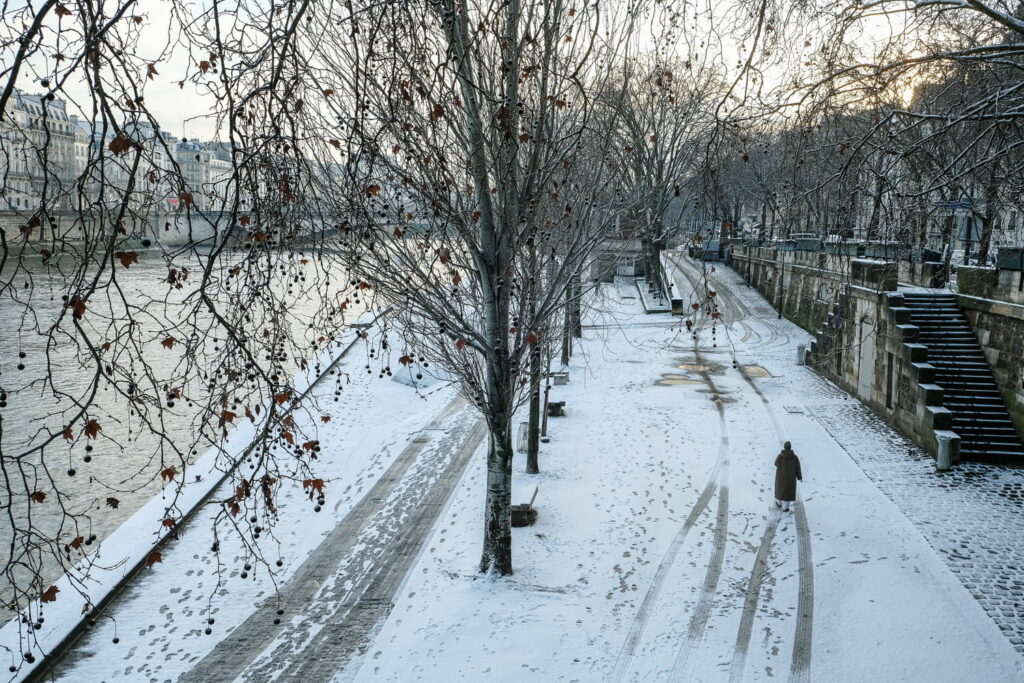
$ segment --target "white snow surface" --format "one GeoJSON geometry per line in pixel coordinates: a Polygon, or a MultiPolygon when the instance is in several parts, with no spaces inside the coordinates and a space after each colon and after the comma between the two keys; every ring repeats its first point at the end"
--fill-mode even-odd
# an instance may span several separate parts
{"type": "MultiPolygon", "coordinates": [[[[676,365],[694,363],[692,339],[667,316],[645,316],[636,301],[613,298],[614,316],[591,320],[591,326],[570,370],[571,384],[552,389],[552,400],[566,400],[567,417],[548,420],[552,441],[541,449],[541,475],[525,476],[523,456],[517,456],[514,502],[526,502],[537,484],[539,519],[533,527],[513,530],[516,574],[507,580],[477,575],[484,463],[471,468],[418,567],[411,572],[388,620],[364,659],[338,674],[336,681],[615,681],[617,660],[645,595],[673,539],[709,478],[720,444],[718,414],[703,385],[654,386],[663,374],[687,374],[676,365]]],[[[702,637],[695,645],[686,643],[692,611],[705,582],[717,506],[712,500],[672,562],[623,678],[634,681],[729,681],[747,584],[761,537],[772,510],[773,464],[780,440],[768,410],[731,365],[734,351],[739,364],[759,364],[775,375],[804,376],[831,389],[826,397],[788,392],[777,379],[754,379],[771,403],[782,432],[802,457],[805,479],[801,492],[811,532],[814,602],[810,670],[791,676],[799,575],[794,517],[783,515],[771,549],[741,680],[786,679],[818,681],[1021,681],[1023,660],[909,521],[809,414],[808,403],[853,401],[796,362],[795,345],[808,335],[792,324],[765,317],[717,330],[718,347],[707,329],[699,335],[705,361],[722,366],[714,381],[732,402],[724,404],[730,454],[728,528],[724,564],[702,637]],[[688,646],[684,666],[673,671],[683,646],[688,646]],[[785,406],[803,408],[803,413],[787,413],[785,406]]],[[[745,301],[758,296],[733,286],[745,301]]],[[[679,276],[677,292],[692,288],[679,276]]]]}
{"type": "MultiPolygon", "coordinates": [[[[571,365],[569,385],[552,387],[551,400],[566,401],[566,417],[549,418],[550,443],[542,444],[539,475],[525,475],[525,455],[515,456],[513,503],[526,502],[538,485],[536,525],[513,530],[514,576],[503,578],[478,574],[485,470],[482,451],[477,453],[398,593],[389,616],[364,654],[335,675],[337,681],[922,681],[979,682],[1024,680],[1024,660],[908,517],[817,420],[827,412],[833,434],[850,397],[796,362],[795,344],[807,342],[808,334],[786,321],[778,321],[757,294],[719,266],[715,288],[736,295],[721,302],[722,316],[712,333],[711,318],[700,318],[696,341],[674,317],[644,314],[631,282],[608,287],[589,318],[571,365]],[[798,496],[810,530],[801,552],[797,513],[778,513],[773,506],[774,458],[783,439],[791,440],[804,469],[798,496]],[[765,532],[777,520],[758,593],[747,594],[765,532]],[[813,587],[813,610],[798,613],[801,588],[813,587]],[[745,627],[750,640],[744,657],[736,653],[745,627]],[[692,529],[680,534],[693,510],[692,529]]],[[[186,672],[273,590],[269,574],[262,567],[245,582],[239,578],[242,550],[226,536],[228,575],[218,587],[210,554],[212,510],[199,516],[164,552],[164,561],[147,572],[88,637],[85,654],[64,666],[59,681],[164,681],[186,672]],[[213,635],[204,635],[208,606],[216,619],[213,635]]],[[[420,400],[408,386],[368,379],[357,357],[347,368],[354,374],[332,421],[321,431],[322,465],[333,473],[323,513],[312,514],[300,487],[286,492],[274,534],[281,542],[280,582],[352,507],[425,422],[452,396],[449,389],[420,400]]],[[[676,291],[688,295],[689,280],[676,271],[676,291]]],[[[855,428],[884,432],[888,426],[860,421],[855,428]]]]}

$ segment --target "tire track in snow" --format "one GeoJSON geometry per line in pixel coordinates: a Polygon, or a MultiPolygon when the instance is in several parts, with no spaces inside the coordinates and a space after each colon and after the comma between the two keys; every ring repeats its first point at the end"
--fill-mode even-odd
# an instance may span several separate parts
{"type": "MultiPolygon", "coordinates": [[[[760,597],[760,589],[764,578],[768,555],[771,549],[781,516],[781,510],[771,510],[755,559],[754,565],[748,580],[743,610],[734,648],[732,662],[730,666],[730,683],[738,683],[743,680],[747,655],[755,616],[760,597]]],[[[742,321],[751,316],[751,310],[731,290],[729,285],[720,282],[712,283],[709,273],[706,277],[709,284],[714,284],[719,295],[737,314],[737,319],[749,329],[754,329],[742,321]]],[[[732,357],[733,367],[740,369],[741,375],[765,405],[781,444],[784,440],[782,428],[766,398],[751,378],[743,371],[733,350],[732,357]]],[[[766,343],[771,346],[780,336],[776,329],[760,320],[771,335],[766,343]]],[[[676,261],[677,267],[687,280],[696,288],[692,277],[686,272],[682,263],[676,261]]],[[[685,680],[685,666],[673,668],[673,673],[685,680]]],[[[765,338],[761,335],[754,332],[760,342],[765,338]]],[[[784,335],[786,342],[788,342],[788,335],[784,335]]]]}
{"type": "MultiPolygon", "coordinates": [[[[763,325],[770,335],[767,339],[745,320],[751,317],[751,310],[726,287],[720,287],[721,283],[717,281],[713,282],[709,271],[702,270],[699,276],[690,273],[697,267],[680,256],[670,255],[669,260],[674,263],[676,270],[687,280],[695,295],[701,289],[710,289],[713,284],[715,288],[716,296],[727,302],[734,314],[730,321],[738,323],[744,331],[739,343],[746,343],[752,336],[756,337],[755,344],[759,346],[773,346],[778,334],[776,330],[767,324],[763,325]],[[705,287],[701,287],[701,279],[705,283],[705,287]]],[[[730,328],[725,327],[727,334],[730,328]]]]}
{"type": "MultiPolygon", "coordinates": [[[[384,553],[374,559],[374,567],[368,574],[355,580],[321,630],[304,643],[298,652],[286,647],[282,648],[287,667],[277,676],[281,681],[329,681],[367,649],[391,612],[398,590],[419,557],[430,534],[458,484],[470,459],[487,434],[483,418],[477,417],[467,433],[461,431],[452,445],[457,447],[453,456],[423,497],[408,513],[392,520],[397,523],[396,533],[387,536],[384,553]]],[[[257,668],[246,672],[245,681],[263,681],[272,676],[276,661],[261,669],[257,668]]],[[[357,671],[351,671],[351,676],[359,675],[357,671]]]]}
{"type": "MultiPolygon", "coordinates": [[[[807,683],[810,679],[810,673],[813,631],[813,599],[814,589],[813,566],[809,527],[802,498],[798,494],[794,509],[796,520],[798,567],[798,600],[795,630],[790,673],[790,680],[799,683],[807,683]]],[[[788,440],[785,432],[772,405],[755,381],[745,373],[741,374],[761,400],[772,422],[780,443],[788,440]]],[[[737,638],[737,644],[743,636],[741,623],[741,631],[737,638]]],[[[745,640],[749,644],[749,633],[745,640]]],[[[738,680],[742,680],[742,670],[740,676],[738,680]]]]}
{"type": "Polygon", "coordinates": [[[720,459],[716,464],[706,485],[681,528],[673,539],[656,571],[648,590],[635,617],[629,633],[618,655],[610,680],[623,682],[627,674],[638,643],[662,588],[664,580],[672,566],[688,534],[704,511],[718,487],[718,479],[722,464],[720,459]]]}
{"type": "Polygon", "coordinates": [[[199,683],[215,680],[232,680],[243,673],[253,660],[280,635],[285,626],[273,624],[276,609],[282,608],[288,616],[301,612],[311,604],[320,590],[338,571],[344,560],[354,551],[364,532],[372,527],[387,507],[387,501],[406,478],[432,439],[428,433],[440,430],[467,408],[464,398],[456,395],[419,434],[415,436],[363,497],[307,557],[280,589],[279,594],[269,596],[240,624],[231,631],[189,671],[178,680],[199,683]]]}
{"type": "Polygon", "coordinates": [[[810,679],[814,595],[813,566],[809,529],[803,501],[799,499],[795,511],[796,519],[799,572],[799,588],[796,626],[790,673],[790,681],[797,683],[808,683],[810,679]]]}
{"type": "MultiPolygon", "coordinates": [[[[658,567],[638,610],[630,629],[618,655],[609,680],[614,681],[623,681],[628,673],[632,660],[653,608],[660,594],[664,581],[676,558],[688,534],[701,516],[720,485],[723,475],[727,478],[729,461],[728,440],[724,415],[724,405],[708,371],[699,372],[710,390],[719,412],[721,423],[721,443],[716,461],[708,481],[680,529],[670,544],[658,567]]],[[[696,338],[694,338],[694,351],[697,362],[703,364],[696,338]]],[[[725,488],[727,520],[727,484],[725,488]]],[[[721,502],[719,508],[719,518],[722,514],[721,502]]]]}
{"type": "Polygon", "coordinates": [[[685,681],[690,680],[687,668],[692,660],[692,654],[700,648],[723,567],[728,530],[729,506],[728,468],[729,464],[729,442],[724,407],[722,401],[717,401],[721,432],[719,458],[723,462],[721,477],[723,481],[719,486],[719,496],[712,551],[703,585],[688,626],[685,639],[675,658],[668,681],[685,681]]]}
{"type": "Polygon", "coordinates": [[[760,589],[765,573],[768,556],[782,514],[780,509],[776,509],[771,512],[756,555],[753,569],[748,581],[743,611],[735,644],[732,662],[730,668],[730,683],[738,683],[743,680],[745,664],[752,632],[753,623],[760,597],[760,589]]]}
{"type": "MultiPolygon", "coordinates": [[[[796,517],[798,567],[798,603],[790,675],[790,680],[796,683],[807,683],[810,679],[813,627],[813,595],[814,591],[813,566],[809,527],[803,502],[799,495],[793,511],[796,517]]],[[[770,514],[748,583],[744,607],[730,669],[730,683],[738,683],[743,680],[745,663],[767,560],[782,513],[774,509],[770,514]]],[[[714,285],[720,296],[735,308],[741,319],[751,317],[760,322],[771,335],[765,345],[780,346],[772,342],[781,339],[781,345],[789,345],[790,335],[757,316],[731,289],[731,285],[718,279],[713,284],[709,273],[706,282],[714,285]]],[[[780,444],[789,439],[771,403],[752,377],[741,370],[741,375],[760,399],[772,423],[780,444]]],[[[679,270],[693,286],[693,280],[679,259],[674,259],[679,270]]],[[[733,367],[741,368],[733,353],[733,367]]]]}

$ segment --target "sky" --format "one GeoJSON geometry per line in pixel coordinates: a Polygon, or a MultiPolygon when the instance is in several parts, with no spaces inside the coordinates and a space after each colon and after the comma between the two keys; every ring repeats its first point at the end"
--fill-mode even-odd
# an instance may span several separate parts
{"type": "MultiPolygon", "coordinates": [[[[180,83],[190,71],[190,57],[185,48],[176,44],[178,20],[171,17],[171,3],[161,0],[145,0],[128,11],[124,24],[139,33],[138,57],[146,63],[153,63],[157,71],[149,80],[140,72],[139,79],[144,81],[146,102],[151,112],[164,129],[179,137],[209,140],[218,136],[211,110],[218,103],[193,82],[180,83]],[[132,16],[142,16],[142,24],[132,22],[132,16]]],[[[735,0],[722,4],[706,0],[698,4],[653,5],[657,12],[650,23],[637,32],[635,50],[647,52],[660,48],[662,54],[688,54],[692,57],[717,62],[734,78],[745,61],[751,43],[735,36],[735,18],[743,13],[743,0],[735,0]],[[683,14],[679,29],[672,36],[666,33],[668,13],[681,10],[683,14]]],[[[766,54],[760,49],[752,63],[760,69],[757,78],[742,78],[733,94],[744,101],[757,97],[759,88],[764,92],[783,85],[803,68],[802,62],[817,48],[815,37],[820,34],[821,26],[808,25],[783,17],[768,38],[783,37],[774,53],[766,54]]],[[[849,38],[861,46],[868,46],[900,31],[890,17],[878,16],[862,24],[849,38]]],[[[19,78],[18,87],[29,93],[44,91],[40,83],[48,65],[36,61],[19,78]]],[[[88,104],[84,84],[70,80],[65,91],[71,98],[88,104]]],[[[208,5],[209,0],[186,5],[194,11],[208,5]]],[[[58,17],[50,15],[46,25],[56,29],[58,17]]],[[[11,54],[0,55],[0,65],[8,66],[11,54]]],[[[73,17],[61,20],[71,22],[73,17]]]]}

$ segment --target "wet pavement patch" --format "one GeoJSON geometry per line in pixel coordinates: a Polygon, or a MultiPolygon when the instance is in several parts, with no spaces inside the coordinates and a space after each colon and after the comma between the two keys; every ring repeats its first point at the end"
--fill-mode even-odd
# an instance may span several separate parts
{"type": "Polygon", "coordinates": [[[660,380],[655,381],[655,386],[675,386],[698,385],[704,384],[704,380],[685,375],[670,373],[665,373],[660,380]]]}
{"type": "Polygon", "coordinates": [[[683,363],[675,366],[680,369],[692,372],[708,372],[712,370],[711,366],[703,364],[695,364],[683,363]]]}
{"type": "Polygon", "coordinates": [[[727,393],[712,389],[703,389],[698,391],[709,394],[710,401],[724,403],[734,403],[735,399],[729,397],[727,393]]]}
{"type": "Polygon", "coordinates": [[[739,367],[743,373],[748,377],[755,378],[770,378],[773,376],[764,368],[757,365],[743,365],[739,367]]]}

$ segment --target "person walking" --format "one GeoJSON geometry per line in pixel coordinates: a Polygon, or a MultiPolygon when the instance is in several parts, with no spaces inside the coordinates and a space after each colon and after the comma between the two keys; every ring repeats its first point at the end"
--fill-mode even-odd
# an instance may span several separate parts
{"type": "Polygon", "coordinates": [[[799,459],[793,451],[790,442],[786,441],[782,450],[775,460],[776,471],[775,484],[775,505],[785,511],[789,511],[790,505],[796,498],[796,484],[798,480],[802,482],[802,473],[799,459]]]}

